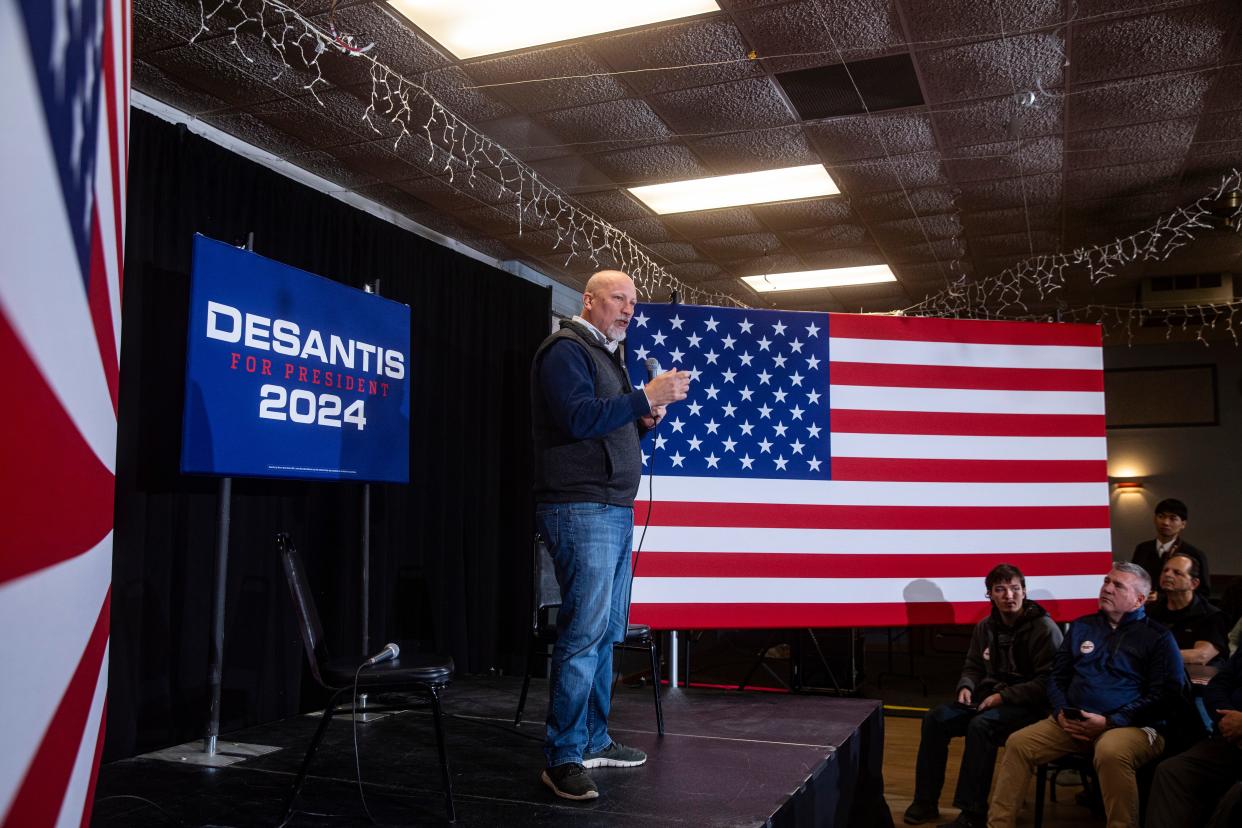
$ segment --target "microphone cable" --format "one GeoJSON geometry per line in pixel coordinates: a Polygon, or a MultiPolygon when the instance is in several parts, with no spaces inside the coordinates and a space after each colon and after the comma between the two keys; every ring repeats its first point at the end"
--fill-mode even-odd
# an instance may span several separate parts
{"type": "Polygon", "coordinates": [[[361,774],[360,758],[357,727],[358,719],[358,684],[361,671],[371,665],[364,661],[355,672],[353,687],[352,705],[353,709],[352,720],[352,734],[357,786],[361,802],[368,819],[373,824],[378,824],[370,810],[365,795],[361,774]]]}

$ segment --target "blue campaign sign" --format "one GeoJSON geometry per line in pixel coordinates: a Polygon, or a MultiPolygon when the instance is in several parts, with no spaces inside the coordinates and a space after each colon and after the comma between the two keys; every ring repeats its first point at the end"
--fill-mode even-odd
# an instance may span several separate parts
{"type": "Polygon", "coordinates": [[[408,482],[410,308],[202,236],[196,235],[194,243],[181,471],[232,476],[408,482]]]}

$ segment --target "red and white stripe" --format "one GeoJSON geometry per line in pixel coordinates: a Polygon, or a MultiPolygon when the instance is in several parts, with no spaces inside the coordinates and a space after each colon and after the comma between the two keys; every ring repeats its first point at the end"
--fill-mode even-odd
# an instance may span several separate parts
{"type": "Polygon", "coordinates": [[[632,619],[663,629],[893,625],[972,622],[988,611],[983,576],[998,562],[1014,563],[1027,575],[1028,593],[1061,620],[1094,610],[1100,582],[1111,561],[1101,340],[1095,326],[923,319],[832,314],[829,330],[832,472],[830,481],[712,479],[658,476],[654,481],[655,503],[636,502],[636,545],[650,504],[651,516],[634,581],[632,619]]]}
{"type": "Polygon", "coordinates": [[[82,274],[69,227],[82,216],[67,216],[32,62],[48,58],[30,54],[16,3],[0,3],[0,72],[6,79],[9,127],[0,131],[0,153],[16,176],[8,178],[0,204],[0,246],[6,253],[0,280],[0,365],[4,365],[6,394],[0,413],[0,493],[7,515],[0,525],[0,661],[7,665],[0,683],[0,730],[6,737],[0,756],[0,826],[88,825],[95,777],[102,749],[106,697],[120,323],[129,109],[130,0],[104,0],[101,112],[95,170],[89,274],[82,274]]]}

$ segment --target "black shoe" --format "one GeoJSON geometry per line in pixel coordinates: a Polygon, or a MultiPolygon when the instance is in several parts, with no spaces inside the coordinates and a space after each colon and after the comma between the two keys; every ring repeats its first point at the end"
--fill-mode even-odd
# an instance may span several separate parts
{"type": "Polygon", "coordinates": [[[572,800],[587,800],[599,797],[598,788],[586,771],[583,765],[578,763],[568,763],[544,769],[541,779],[557,796],[572,800]]]}
{"type": "Polygon", "coordinates": [[[951,822],[943,824],[940,828],[985,828],[986,824],[986,816],[982,814],[966,811],[961,811],[956,819],[951,822]]]}
{"type": "Polygon", "coordinates": [[[906,824],[915,825],[935,820],[939,818],[940,814],[936,803],[923,802],[916,800],[906,809],[903,819],[906,824]]]}
{"type": "Polygon", "coordinates": [[[588,768],[605,767],[624,768],[640,766],[646,762],[647,756],[644,752],[636,748],[624,746],[614,740],[607,748],[602,751],[584,754],[583,767],[588,768]]]}

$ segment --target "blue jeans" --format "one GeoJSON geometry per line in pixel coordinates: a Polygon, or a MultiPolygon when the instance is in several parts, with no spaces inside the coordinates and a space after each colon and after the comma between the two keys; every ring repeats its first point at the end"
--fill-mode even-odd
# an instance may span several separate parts
{"type": "Polygon", "coordinates": [[[607,727],[611,696],[613,647],[625,639],[630,598],[633,509],[603,503],[538,503],[535,524],[548,545],[555,567],[562,600],[557,616],[557,638],[551,661],[550,694],[546,725],[545,757],[549,767],[583,760],[583,754],[602,751],[612,743],[607,727]]]}
{"type": "Polygon", "coordinates": [[[949,704],[943,704],[929,711],[923,719],[922,734],[917,757],[914,800],[933,804],[937,803],[944,783],[949,742],[952,737],[965,736],[965,743],[953,805],[960,809],[978,814],[986,814],[997,751],[1011,733],[1043,718],[1046,714],[1023,706],[1001,705],[980,713],[949,704]]]}

